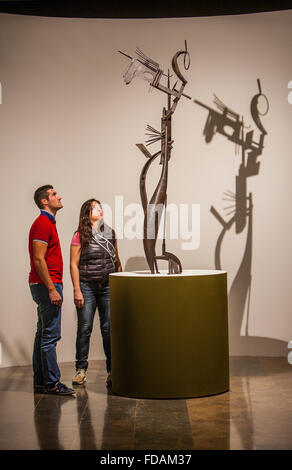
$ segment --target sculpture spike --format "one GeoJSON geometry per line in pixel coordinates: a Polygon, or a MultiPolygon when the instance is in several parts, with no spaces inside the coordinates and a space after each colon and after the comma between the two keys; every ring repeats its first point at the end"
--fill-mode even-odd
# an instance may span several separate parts
{"type": "Polygon", "coordinates": [[[151,131],[155,133],[160,135],[161,133],[161,132],[152,127],[153,126],[147,125],[146,130],[151,131]]]}
{"type": "Polygon", "coordinates": [[[131,59],[132,61],[133,57],[119,50],[118,51],[118,52],[127,57],[131,59]]]}
{"type": "Polygon", "coordinates": [[[136,48],[136,54],[139,60],[145,65],[150,68],[154,71],[157,71],[159,68],[159,64],[147,56],[137,47],[136,48]]]}
{"type": "Polygon", "coordinates": [[[237,211],[233,210],[228,213],[225,215],[227,216],[236,212],[237,211]]]}

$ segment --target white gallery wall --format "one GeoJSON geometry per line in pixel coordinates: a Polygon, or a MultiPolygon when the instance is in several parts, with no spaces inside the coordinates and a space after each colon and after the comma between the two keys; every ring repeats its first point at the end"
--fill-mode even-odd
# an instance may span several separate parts
{"type": "MultiPolygon", "coordinates": [[[[292,108],[288,85],[292,78],[292,10],[279,12],[219,17],[120,20],[47,18],[0,14],[0,73],[1,93],[0,118],[1,210],[1,287],[0,328],[1,366],[29,364],[31,360],[36,321],[36,310],[28,286],[29,259],[28,252],[28,231],[39,212],[33,201],[34,190],[44,184],[52,184],[62,197],[64,208],[57,215],[57,225],[64,258],[64,298],[62,322],[62,338],[57,347],[59,361],[73,361],[75,353],[76,319],[69,269],[70,240],[77,225],[81,203],[93,196],[112,208],[114,229],[119,220],[129,229],[134,220],[128,204],[140,204],[139,176],[146,159],[134,144],[144,142],[146,123],[159,129],[162,107],[166,105],[166,95],[156,90],[149,91],[148,83],[137,78],[127,87],[122,79],[130,61],[116,51],[121,50],[133,56],[137,45],[167,73],[172,57],[187,42],[192,64],[184,74],[188,81],[185,91],[192,99],[181,98],[173,118],[173,137],[175,141],[169,166],[168,204],[199,204],[201,224],[188,227],[201,236],[192,249],[183,249],[182,240],[167,240],[167,248],[180,258],[184,269],[215,269],[215,248],[223,227],[209,210],[213,205],[227,222],[232,216],[223,208],[232,204],[221,199],[226,189],[235,193],[235,180],[241,160],[241,153],[236,154],[234,143],[217,133],[208,145],[203,135],[208,111],[193,101],[197,100],[214,109],[214,93],[231,109],[244,118],[245,125],[255,130],[255,140],[260,137],[250,112],[250,101],[258,91],[257,78],[269,102],[269,111],[261,120],[267,132],[262,153],[259,157],[260,173],[247,179],[247,194],[252,193],[253,203],[252,238],[249,248],[250,265],[246,273],[243,268],[248,226],[238,235],[233,225],[227,232],[221,245],[221,267],[228,272],[230,355],[287,355],[287,342],[292,339],[292,268],[291,245],[292,221],[292,157],[292,108]]],[[[146,269],[142,240],[121,236],[118,242],[120,255],[124,270],[146,269]]],[[[97,317],[91,342],[90,359],[104,359],[97,317]]],[[[160,167],[157,161],[149,173],[149,195],[158,180],[160,167]]]]}

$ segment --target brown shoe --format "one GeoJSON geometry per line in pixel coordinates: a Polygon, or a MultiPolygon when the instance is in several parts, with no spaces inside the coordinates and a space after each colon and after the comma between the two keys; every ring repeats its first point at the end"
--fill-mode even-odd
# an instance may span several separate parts
{"type": "Polygon", "coordinates": [[[79,385],[81,385],[85,383],[86,381],[86,373],[85,369],[78,369],[76,372],[76,373],[72,380],[72,384],[79,385]]]}

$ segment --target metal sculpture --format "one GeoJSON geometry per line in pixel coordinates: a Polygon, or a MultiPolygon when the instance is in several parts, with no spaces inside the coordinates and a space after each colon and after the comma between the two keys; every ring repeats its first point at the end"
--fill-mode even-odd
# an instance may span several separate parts
{"type": "Polygon", "coordinates": [[[162,249],[162,255],[156,256],[156,245],[159,226],[163,209],[164,207],[166,215],[167,197],[168,165],[171,155],[173,144],[171,129],[172,117],[179,101],[182,96],[191,99],[191,97],[183,93],[187,81],[182,74],[178,64],[178,57],[183,56],[184,70],[188,70],[190,63],[190,57],[185,40],[185,49],[177,51],[172,60],[172,68],[175,74],[178,79],[172,87],[170,87],[170,77],[169,69],[167,75],[159,68],[159,64],[145,55],[139,48],[136,48],[136,58],[119,51],[123,55],[131,59],[131,64],[123,76],[126,84],[129,84],[135,77],[139,77],[150,83],[150,86],[159,90],[167,94],[167,108],[163,107],[161,121],[161,129],[160,131],[147,124],[147,134],[149,137],[145,145],[141,143],[136,145],[148,160],[142,170],[140,178],[140,193],[144,214],[144,222],[143,243],[146,259],[152,274],[159,273],[157,263],[157,259],[168,260],[168,274],[182,273],[182,268],[181,263],[177,256],[172,253],[166,251],[165,234],[165,216],[164,219],[164,225],[162,249]],[[160,155],[160,164],[162,166],[160,178],[149,203],[146,191],[146,176],[150,166],[154,161],[160,155]],[[152,155],[146,147],[160,141],[161,149],[152,155]],[[167,77],[167,87],[161,83],[162,77],[167,77]]]}

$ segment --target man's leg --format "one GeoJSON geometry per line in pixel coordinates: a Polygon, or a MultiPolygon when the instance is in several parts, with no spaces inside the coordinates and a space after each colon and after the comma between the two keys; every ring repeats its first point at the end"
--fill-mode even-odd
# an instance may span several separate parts
{"type": "Polygon", "coordinates": [[[35,336],[33,352],[33,366],[34,378],[33,376],[34,387],[43,387],[44,385],[43,369],[42,365],[41,346],[42,324],[39,312],[39,308],[38,311],[38,315],[37,330],[35,336]]]}
{"type": "MultiPolygon", "coordinates": [[[[41,284],[31,286],[33,298],[38,305],[39,323],[35,341],[35,359],[36,363],[39,363],[39,343],[40,347],[42,369],[44,385],[49,388],[53,387],[60,379],[60,371],[57,363],[56,344],[61,338],[61,306],[53,305],[50,300],[48,290],[45,285],[41,284]]],[[[56,289],[62,298],[62,284],[55,284],[56,289]]]]}

